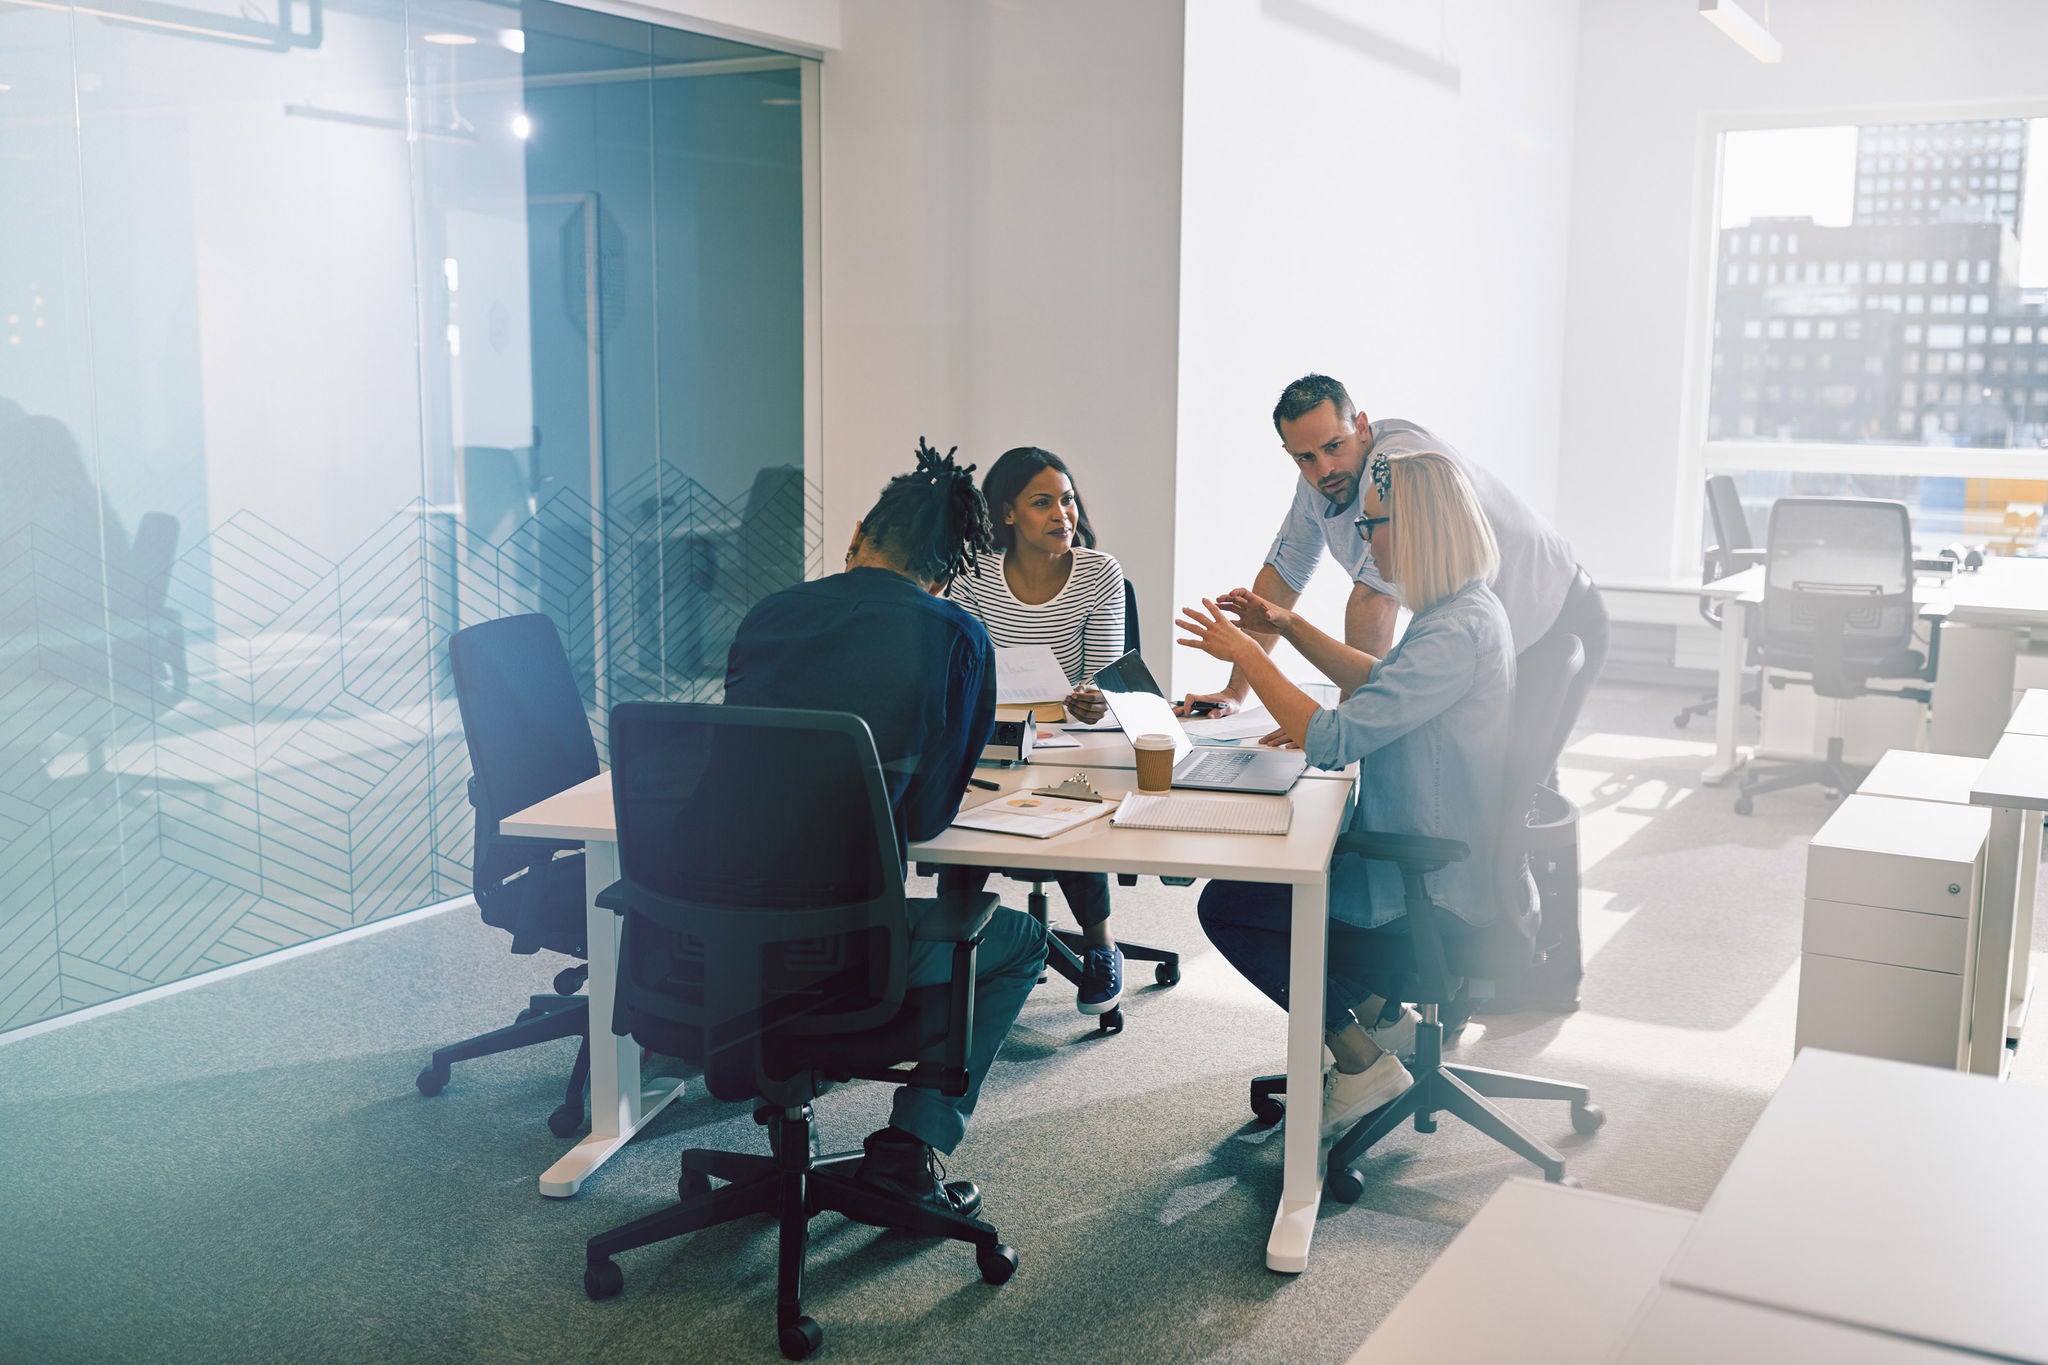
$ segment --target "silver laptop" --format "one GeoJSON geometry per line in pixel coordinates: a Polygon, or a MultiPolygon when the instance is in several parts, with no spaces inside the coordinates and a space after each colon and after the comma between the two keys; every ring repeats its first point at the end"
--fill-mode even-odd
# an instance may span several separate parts
{"type": "Polygon", "coordinates": [[[1176,745],[1172,784],[1174,788],[1284,794],[1304,772],[1307,761],[1303,751],[1274,749],[1258,745],[1243,747],[1199,746],[1192,741],[1134,650],[1094,677],[1119,727],[1131,738],[1150,733],[1167,734],[1176,745]]]}

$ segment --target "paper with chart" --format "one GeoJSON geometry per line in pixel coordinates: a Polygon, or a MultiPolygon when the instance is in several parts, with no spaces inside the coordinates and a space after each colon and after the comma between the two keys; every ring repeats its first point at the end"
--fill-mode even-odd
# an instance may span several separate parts
{"type": "Polygon", "coordinates": [[[1115,800],[1081,801],[1024,791],[996,796],[974,807],[961,811],[952,822],[954,827],[1041,838],[1049,838],[1109,814],[1118,808],[1115,800]]]}
{"type": "Polygon", "coordinates": [[[1284,835],[1290,830],[1293,802],[1285,796],[1238,793],[1210,794],[1178,791],[1160,795],[1134,794],[1124,797],[1112,821],[1117,827],[1185,832],[1284,835]]]}
{"type": "Polygon", "coordinates": [[[1019,647],[995,647],[999,706],[1063,701],[1073,689],[1050,646],[1034,645],[1019,647]]]}

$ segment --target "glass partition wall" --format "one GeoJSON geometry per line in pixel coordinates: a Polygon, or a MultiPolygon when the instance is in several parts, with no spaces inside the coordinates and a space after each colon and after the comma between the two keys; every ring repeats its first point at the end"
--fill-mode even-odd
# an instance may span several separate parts
{"type": "Polygon", "coordinates": [[[807,121],[815,118],[816,67],[786,54],[549,3],[92,0],[0,0],[0,877],[0,1030],[17,1026],[467,892],[472,828],[465,752],[445,658],[450,633],[502,614],[545,611],[561,629],[597,727],[618,700],[716,698],[727,642],[748,606],[817,562],[816,470],[807,455],[805,354],[807,121]]]}

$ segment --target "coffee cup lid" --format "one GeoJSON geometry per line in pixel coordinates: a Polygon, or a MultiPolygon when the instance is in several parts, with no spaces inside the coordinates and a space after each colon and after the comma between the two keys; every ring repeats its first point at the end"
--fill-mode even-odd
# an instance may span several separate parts
{"type": "Polygon", "coordinates": [[[1135,747],[1149,749],[1174,748],[1174,742],[1171,736],[1157,732],[1143,734],[1137,737],[1134,743],[1135,747]]]}

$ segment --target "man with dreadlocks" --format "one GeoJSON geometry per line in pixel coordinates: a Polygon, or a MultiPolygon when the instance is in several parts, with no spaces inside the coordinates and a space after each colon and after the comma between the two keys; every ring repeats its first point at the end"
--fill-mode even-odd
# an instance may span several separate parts
{"type": "MultiPolygon", "coordinates": [[[[992,729],[996,690],[993,647],[981,623],[943,595],[948,584],[994,546],[990,522],[971,472],[919,441],[916,470],[892,479],[853,533],[843,572],[777,592],[758,603],[743,621],[729,652],[725,701],[729,704],[848,711],[861,715],[873,734],[892,810],[899,849],[934,837],[950,824],[992,729]]],[[[935,1152],[951,1153],[962,1139],[986,1074],[1045,963],[1044,933],[1031,915],[999,907],[978,949],[969,1089],[957,1098],[911,1085],[897,1088],[890,1125],[868,1137],[858,1178],[885,1191],[971,1216],[982,1198],[971,1181],[946,1182],[935,1152]]],[[[915,943],[908,966],[908,987],[940,985],[951,977],[951,944],[915,943]]]]}

